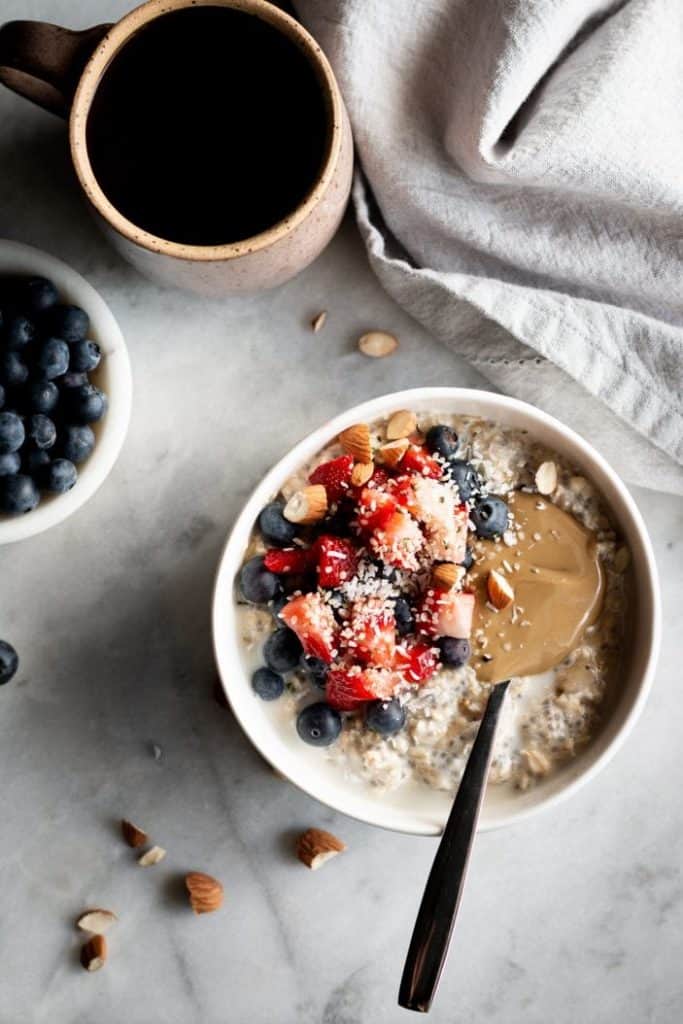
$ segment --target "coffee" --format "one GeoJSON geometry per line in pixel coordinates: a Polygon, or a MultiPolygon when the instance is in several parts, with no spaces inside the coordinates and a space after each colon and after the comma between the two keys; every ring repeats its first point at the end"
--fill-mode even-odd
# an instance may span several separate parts
{"type": "Polygon", "coordinates": [[[308,58],[293,42],[259,17],[225,7],[204,6],[184,9],[158,17],[129,40],[106,71],[94,97],[87,123],[87,148],[94,175],[109,201],[131,222],[162,239],[194,245],[216,245],[248,239],[291,214],[309,192],[321,170],[329,143],[330,119],[323,89],[308,58]]]}

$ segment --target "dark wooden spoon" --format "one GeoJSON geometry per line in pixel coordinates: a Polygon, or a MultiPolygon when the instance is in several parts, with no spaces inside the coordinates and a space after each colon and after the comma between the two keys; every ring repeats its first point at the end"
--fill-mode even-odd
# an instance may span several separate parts
{"type": "Polygon", "coordinates": [[[416,921],[402,976],[398,1001],[401,1007],[424,1013],[429,1011],[447,955],[450,939],[464,887],[465,877],[487,779],[497,724],[510,679],[496,684],[492,689],[431,869],[416,921]]]}

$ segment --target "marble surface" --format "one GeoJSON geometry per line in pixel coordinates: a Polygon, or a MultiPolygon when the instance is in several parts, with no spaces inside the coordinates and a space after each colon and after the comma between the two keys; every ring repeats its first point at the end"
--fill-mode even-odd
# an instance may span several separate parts
{"type": "MultiPolygon", "coordinates": [[[[40,537],[0,551],[0,634],[15,644],[23,660],[16,680],[0,692],[0,762],[3,839],[0,849],[0,1024],[158,1024],[224,1024],[391,1024],[411,1018],[395,1004],[402,962],[436,841],[384,833],[331,813],[273,775],[215,700],[208,612],[214,568],[227,530],[250,488],[293,441],[334,412],[387,389],[435,383],[478,385],[481,379],[422,332],[384,296],[368,269],[350,220],[320,260],[291,285],[257,298],[208,302],[149,284],[119,260],[91,224],[73,185],[62,124],[0,90],[0,234],[43,247],[68,261],[89,278],[109,302],[129,342],[136,387],[131,431],[119,462],[101,491],[72,519],[40,537]],[[111,907],[119,914],[106,969],[89,977],[79,968],[74,916],[91,904],[111,907]],[[350,851],[315,875],[291,856],[292,836],[309,825],[327,826],[347,841],[350,851]],[[207,870],[223,880],[228,897],[222,913],[195,919],[186,907],[179,879],[187,869],[207,870]],[[141,823],[169,853],[162,865],[142,871],[117,835],[121,815],[141,823]],[[394,359],[372,363],[355,353],[354,338],[374,325],[397,331],[402,345],[394,359]],[[310,315],[328,308],[328,326],[316,337],[307,329],[310,315]]],[[[634,494],[652,530],[662,577],[665,614],[664,647],[653,695],[630,741],[601,776],[567,804],[520,827],[479,837],[450,959],[431,1018],[436,1023],[553,1024],[675,1022],[683,1014],[682,736],[683,706],[680,698],[681,502],[638,489],[634,494]]],[[[86,25],[85,6],[73,0],[4,0],[2,14],[86,25]]],[[[100,0],[97,20],[120,14],[128,4],[100,0]]]]}

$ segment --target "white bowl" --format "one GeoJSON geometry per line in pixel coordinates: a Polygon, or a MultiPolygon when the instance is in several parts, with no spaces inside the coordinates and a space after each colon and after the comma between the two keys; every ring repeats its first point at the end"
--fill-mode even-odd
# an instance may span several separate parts
{"type": "Polygon", "coordinates": [[[0,239],[0,274],[22,274],[44,276],[53,281],[60,294],[60,300],[81,307],[88,313],[91,323],[89,337],[98,342],[102,351],[102,361],[91,377],[106,392],[109,402],[108,411],[101,421],[93,426],[97,443],[90,457],[78,466],[78,480],[71,490],[61,496],[42,493],[40,504],[31,512],[19,517],[8,517],[0,514],[0,545],[24,539],[39,533],[64,520],[84,504],[96,491],[111,471],[121,449],[129,424],[132,402],[132,378],[127,349],[121,331],[108,306],[94,288],[79,274],[59,259],[32,247],[13,241],[0,239]]]}
{"type": "Polygon", "coordinates": [[[325,762],[324,753],[301,742],[292,728],[287,729],[253,693],[245,663],[238,645],[233,585],[259,511],[278,492],[288,477],[353,422],[374,420],[404,407],[420,412],[455,413],[480,416],[514,428],[525,428],[536,438],[573,462],[600,490],[632,553],[635,601],[629,632],[630,649],[625,656],[626,666],[618,692],[598,735],[571,763],[524,793],[505,786],[489,786],[478,825],[483,830],[511,824],[558,803],[598,773],[620,747],[644,705],[653,677],[660,638],[661,620],[659,588],[653,553],[642,517],[624,485],[607,463],[586,441],[554,418],[526,403],[486,391],[430,387],[389,394],[354,407],[316,430],[296,446],[267,474],[248,500],[229,537],[220,560],[213,599],[213,633],[216,658],[225,693],[240,724],[265,759],[304,791],[331,807],[369,823],[413,834],[438,834],[443,828],[452,800],[448,794],[415,787],[402,793],[383,795],[345,781],[339,768],[325,762]]]}

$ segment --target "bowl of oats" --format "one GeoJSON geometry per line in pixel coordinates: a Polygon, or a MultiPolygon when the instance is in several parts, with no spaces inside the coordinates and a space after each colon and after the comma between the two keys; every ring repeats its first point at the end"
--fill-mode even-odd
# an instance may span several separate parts
{"type": "Polygon", "coordinates": [[[551,416],[527,404],[497,394],[454,388],[424,388],[383,396],[349,410],[312,433],[283,458],[258,485],[233,528],[220,561],[214,594],[213,628],[216,659],[228,702],[249,738],[278,771],[320,801],[366,822],[410,833],[437,834],[444,825],[493,683],[512,680],[497,736],[480,828],[511,824],[568,796],[598,772],[623,742],[644,704],[655,669],[661,614],[656,569],[645,525],[624,484],[590,444],[551,416]]]}

